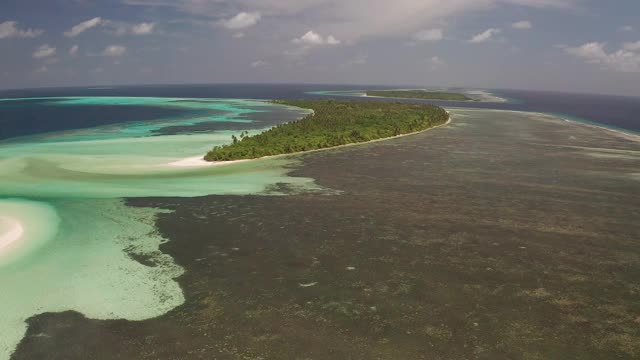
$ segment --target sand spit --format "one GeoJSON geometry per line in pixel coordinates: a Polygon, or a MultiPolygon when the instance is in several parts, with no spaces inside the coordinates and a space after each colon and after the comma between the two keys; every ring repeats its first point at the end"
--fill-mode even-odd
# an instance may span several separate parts
{"type": "Polygon", "coordinates": [[[10,250],[15,247],[16,243],[23,237],[24,233],[24,226],[19,220],[12,217],[4,216],[0,216],[0,257],[4,253],[10,250]]]}

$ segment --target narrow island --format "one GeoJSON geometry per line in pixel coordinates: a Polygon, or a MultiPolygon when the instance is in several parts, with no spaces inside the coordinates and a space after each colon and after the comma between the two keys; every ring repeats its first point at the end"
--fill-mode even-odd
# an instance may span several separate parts
{"type": "Polygon", "coordinates": [[[412,99],[432,100],[453,101],[475,101],[475,100],[461,93],[456,93],[436,91],[420,90],[370,90],[366,92],[366,96],[395,98],[412,99]]]}
{"type": "Polygon", "coordinates": [[[299,120],[279,125],[257,135],[249,136],[244,131],[239,137],[233,136],[231,144],[215,147],[204,156],[205,161],[230,161],[256,158],[329,148],[344,145],[364,142],[424,131],[430,128],[444,124],[449,120],[449,114],[442,108],[434,105],[422,104],[337,100],[279,100],[272,103],[310,109],[314,112],[299,120]]]}

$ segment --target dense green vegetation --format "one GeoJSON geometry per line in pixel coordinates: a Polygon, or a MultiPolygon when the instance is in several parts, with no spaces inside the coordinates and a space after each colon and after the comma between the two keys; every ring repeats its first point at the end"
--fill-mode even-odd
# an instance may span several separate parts
{"type": "Polygon", "coordinates": [[[256,136],[249,136],[244,132],[238,137],[232,136],[233,144],[214,147],[204,158],[208,161],[222,161],[257,158],[267,156],[293,153],[373,140],[421,131],[445,123],[448,119],[448,113],[440,107],[422,104],[337,100],[288,100],[284,101],[274,101],[275,103],[304,108],[313,109],[314,113],[296,121],[279,125],[256,136]]]}
{"type": "Polygon", "coordinates": [[[457,101],[473,101],[473,99],[466,96],[466,95],[459,93],[441,92],[437,91],[415,90],[372,90],[365,93],[369,96],[400,98],[406,98],[417,99],[434,100],[457,101]]]}

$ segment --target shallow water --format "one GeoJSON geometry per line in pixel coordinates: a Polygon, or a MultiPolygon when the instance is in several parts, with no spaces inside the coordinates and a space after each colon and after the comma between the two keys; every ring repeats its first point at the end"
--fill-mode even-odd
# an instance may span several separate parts
{"type": "Polygon", "coordinates": [[[52,206],[43,202],[37,202],[20,199],[0,199],[0,232],[7,241],[1,244],[0,249],[0,267],[16,261],[23,257],[24,255],[34,251],[42,246],[53,237],[57,230],[60,219],[52,206]]]}
{"type": "Polygon", "coordinates": [[[20,258],[14,257],[0,266],[0,303],[2,307],[0,314],[0,358],[7,358],[25,333],[27,327],[25,320],[39,313],[73,310],[95,319],[121,319],[140,320],[158,316],[179,305],[184,301],[182,291],[174,279],[182,273],[182,269],[174,263],[172,258],[159,252],[158,247],[163,240],[154,230],[154,219],[159,210],[151,209],[131,209],[117,199],[84,200],[51,200],[46,203],[0,201],[0,210],[22,210],[18,215],[30,234],[23,239],[29,252],[22,251],[20,258]],[[154,267],[145,266],[132,259],[131,254],[140,254],[154,259],[154,267]]]}
{"type": "Polygon", "coordinates": [[[90,318],[139,320],[160,316],[184,301],[181,289],[174,280],[183,271],[170,257],[159,252],[158,248],[163,240],[154,230],[155,215],[162,210],[133,208],[124,205],[122,197],[167,196],[191,197],[213,194],[248,194],[263,193],[279,184],[302,189],[315,189],[312,179],[287,177],[290,160],[274,159],[217,166],[177,167],[170,164],[184,158],[203,155],[212,146],[226,143],[239,131],[224,130],[202,133],[183,133],[171,135],[156,135],[157,130],[176,125],[185,126],[213,122],[254,124],[253,132],[261,131],[266,123],[252,120],[262,113],[278,112],[285,122],[301,115],[301,110],[261,102],[240,100],[202,100],[159,98],[54,98],[0,101],[0,105],[30,101],[46,102],[48,106],[154,106],[187,109],[191,116],[112,124],[93,128],[32,135],[0,142],[0,218],[4,218],[0,236],[10,236],[16,221],[24,228],[24,235],[4,249],[0,264],[0,359],[7,358],[25,333],[27,318],[44,312],[77,311],[90,318]],[[146,266],[135,260],[138,256],[152,262],[155,266],[146,266]]]}

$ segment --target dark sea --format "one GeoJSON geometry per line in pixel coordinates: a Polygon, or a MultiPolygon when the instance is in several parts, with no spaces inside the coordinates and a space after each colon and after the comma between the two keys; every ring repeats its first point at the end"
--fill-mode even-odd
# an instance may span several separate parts
{"type": "MultiPolygon", "coordinates": [[[[419,102],[432,103],[447,107],[468,107],[541,112],[637,133],[640,129],[640,97],[630,97],[552,92],[509,90],[489,90],[495,95],[509,99],[508,103],[459,102],[409,100],[419,102]]],[[[67,96],[96,96],[204,98],[277,99],[300,98],[325,98],[327,97],[310,93],[318,91],[342,91],[368,89],[388,89],[392,87],[353,85],[267,84],[215,84],[213,85],[161,85],[79,88],[60,88],[9,90],[0,91],[0,98],[62,97],[67,96]]],[[[126,106],[122,107],[92,106],[58,107],[45,105],[34,99],[31,104],[27,102],[12,103],[8,102],[0,103],[0,139],[55,131],[86,128],[130,121],[137,121],[190,115],[184,110],[146,106],[126,106]]],[[[364,99],[360,97],[347,97],[370,101],[380,101],[377,99],[364,99]]]]}

